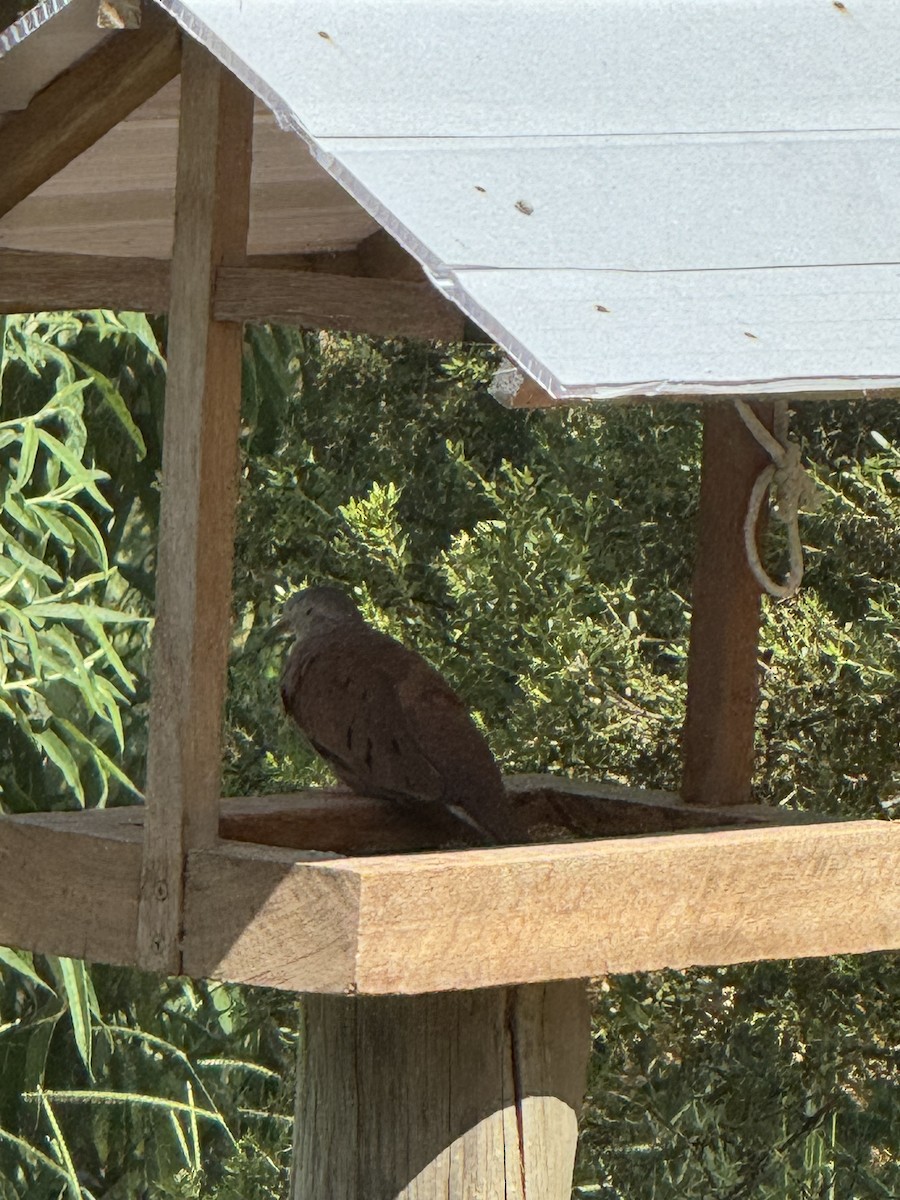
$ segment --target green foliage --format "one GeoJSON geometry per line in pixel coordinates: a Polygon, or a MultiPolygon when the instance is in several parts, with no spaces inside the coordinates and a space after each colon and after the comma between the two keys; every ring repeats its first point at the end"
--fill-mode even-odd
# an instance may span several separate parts
{"type": "Polygon", "coordinates": [[[896,1128],[897,1072],[896,957],[870,957],[758,964],[711,971],[669,972],[609,979],[595,990],[596,1037],[580,1153],[581,1195],[617,1200],[669,1197],[687,1200],[797,1200],[801,1198],[885,1200],[900,1193],[900,1159],[896,1128]]]}
{"type": "Polygon", "coordinates": [[[117,1200],[144,1194],[157,1200],[201,1196],[224,1200],[275,1200],[285,1189],[296,1027],[295,1000],[286,995],[179,980],[164,981],[134,972],[47,959],[44,968],[29,955],[3,955],[7,968],[0,980],[0,1078],[6,1086],[0,1086],[0,1197],[35,1200],[66,1194],[76,1200],[102,1195],[117,1200]]]}
{"type": "MultiPolygon", "coordinates": [[[[6,733],[0,751],[0,803],[17,810],[33,805],[35,793],[47,798],[45,767],[55,772],[57,797],[73,796],[79,804],[107,802],[111,781],[133,792],[135,787],[116,761],[126,750],[122,714],[134,694],[135,680],[116,645],[120,629],[138,619],[122,610],[125,587],[109,557],[104,530],[115,513],[102,490],[109,474],[90,463],[84,399],[91,389],[97,392],[140,454],[146,453],[143,441],[113,380],[72,353],[86,322],[72,314],[41,314],[7,318],[0,342],[0,494],[0,721],[6,733]],[[48,380],[50,395],[35,405],[48,380]]],[[[126,326],[112,315],[96,314],[90,325],[99,338],[127,334],[126,326]]],[[[142,318],[133,322],[135,336],[147,338],[148,328],[142,318]]]]}

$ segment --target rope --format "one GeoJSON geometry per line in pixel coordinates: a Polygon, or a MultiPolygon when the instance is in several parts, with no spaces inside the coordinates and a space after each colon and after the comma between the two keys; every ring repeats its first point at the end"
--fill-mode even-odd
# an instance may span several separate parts
{"type": "Polygon", "coordinates": [[[799,510],[816,511],[820,499],[815,485],[800,461],[800,446],[789,438],[789,414],[787,400],[775,400],[774,434],[767,429],[745,401],[734,399],[735,407],[744,424],[773,461],[761,472],[753,486],[744,523],[744,540],[748,563],[757,582],[764,591],[776,598],[785,599],[792,597],[800,587],[804,568],[798,518],[799,510]],[[773,496],[773,512],[788,530],[789,570],[784,583],[778,583],[771,578],[760,560],[756,532],[760,511],[765,497],[770,488],[773,496]]]}

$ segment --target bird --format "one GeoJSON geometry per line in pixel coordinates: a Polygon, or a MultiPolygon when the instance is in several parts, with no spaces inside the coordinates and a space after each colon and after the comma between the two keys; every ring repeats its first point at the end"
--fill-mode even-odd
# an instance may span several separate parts
{"type": "Polygon", "coordinates": [[[356,793],[404,804],[439,804],[477,831],[481,840],[489,844],[527,840],[527,832],[505,792],[501,773],[486,741],[460,697],[422,655],[367,623],[352,598],[338,587],[318,584],[295,593],[286,602],[275,630],[295,636],[279,683],[284,709],[341,781],[356,793]]]}

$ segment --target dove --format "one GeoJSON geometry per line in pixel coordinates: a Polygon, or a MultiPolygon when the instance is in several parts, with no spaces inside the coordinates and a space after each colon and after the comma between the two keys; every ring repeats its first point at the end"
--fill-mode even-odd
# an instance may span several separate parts
{"type": "Polygon", "coordinates": [[[367,624],[353,600],[339,588],[321,585],[301,590],[287,601],[276,630],[295,635],[279,684],[284,708],[340,781],[359,794],[405,803],[440,804],[480,832],[486,842],[524,841],[528,838],[505,791],[501,774],[487,743],[457,693],[420,654],[367,624]]]}

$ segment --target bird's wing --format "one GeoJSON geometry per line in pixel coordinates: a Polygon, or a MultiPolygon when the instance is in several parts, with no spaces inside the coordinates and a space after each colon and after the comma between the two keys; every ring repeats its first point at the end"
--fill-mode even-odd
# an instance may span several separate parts
{"type": "Polygon", "coordinates": [[[436,801],[467,815],[476,826],[502,841],[529,840],[504,789],[501,775],[488,745],[457,694],[427,661],[395,640],[368,627],[355,627],[306,638],[293,649],[281,684],[285,708],[342,781],[358,792],[391,799],[436,801]]]}
{"type": "Polygon", "coordinates": [[[441,800],[441,780],[437,768],[422,754],[404,708],[398,685],[405,675],[418,666],[431,673],[428,664],[394,640],[366,627],[305,638],[292,652],[282,679],[282,697],[286,709],[341,780],[358,792],[394,799],[441,800]]]}

